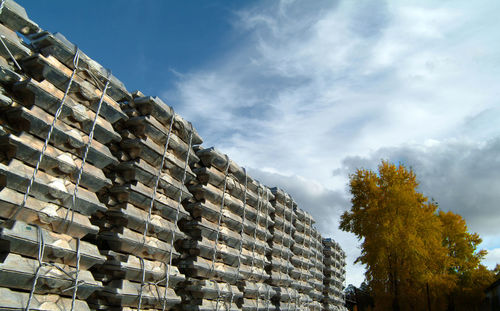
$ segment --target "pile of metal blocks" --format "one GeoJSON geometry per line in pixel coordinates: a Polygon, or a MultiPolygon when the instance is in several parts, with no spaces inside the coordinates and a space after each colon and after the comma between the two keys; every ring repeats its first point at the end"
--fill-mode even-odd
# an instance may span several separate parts
{"type": "Polygon", "coordinates": [[[318,311],[322,309],[321,301],[323,300],[323,272],[324,268],[323,259],[323,251],[322,236],[316,228],[312,228],[311,241],[311,248],[313,255],[309,257],[313,266],[309,269],[312,275],[312,278],[308,280],[309,284],[311,285],[312,289],[309,293],[312,301],[309,306],[311,311],[318,311]]]}
{"type": "Polygon", "coordinates": [[[274,296],[273,288],[264,283],[268,277],[265,268],[268,264],[266,254],[270,251],[267,241],[270,237],[268,228],[273,224],[269,214],[274,210],[270,202],[273,198],[271,191],[247,175],[246,171],[214,148],[204,149],[200,148],[196,153],[201,160],[193,169],[197,176],[197,181],[188,187],[196,199],[185,206],[194,220],[184,222],[182,226],[190,238],[184,241],[183,247],[187,256],[180,264],[181,270],[189,277],[183,298],[183,302],[185,310],[214,310],[221,305],[232,310],[260,310],[272,307],[270,297],[274,296]]]}
{"type": "Polygon", "coordinates": [[[345,254],[338,243],[331,238],[323,239],[324,285],[323,309],[327,311],[342,311],[347,310],[345,307],[345,299],[343,289],[344,289],[345,273],[345,254]]]}
{"type": "Polygon", "coordinates": [[[101,200],[105,201],[108,208],[106,212],[94,214],[91,221],[100,228],[97,240],[102,254],[106,256],[106,263],[95,268],[94,273],[105,285],[104,290],[95,293],[92,302],[94,307],[100,309],[109,308],[168,309],[182,301],[174,289],[186,279],[175,266],[181,254],[175,249],[186,236],[179,228],[179,223],[191,217],[181,203],[193,197],[184,185],[196,178],[189,165],[199,161],[192,147],[202,143],[201,139],[194,128],[158,98],[145,96],[139,92],[134,92],[132,100],[121,105],[128,118],[114,125],[121,137],[121,141],[113,145],[111,149],[120,162],[108,170],[108,176],[113,180],[113,185],[107,192],[101,195],[101,200]]]}
{"type": "Polygon", "coordinates": [[[106,206],[100,202],[97,194],[111,186],[112,182],[105,174],[106,166],[119,163],[107,146],[121,138],[113,128],[113,123],[126,118],[118,103],[130,96],[121,83],[107,73],[103,67],[89,58],[61,36],[56,36],[44,31],[28,18],[24,9],[12,1],[0,1],[0,183],[0,216],[2,220],[0,230],[0,306],[7,309],[88,310],[86,299],[103,285],[90,272],[93,267],[103,263],[105,259],[99,252],[97,246],[84,239],[88,236],[97,234],[99,228],[91,224],[89,216],[106,211],[106,206]]]}
{"type": "Polygon", "coordinates": [[[191,124],[179,116],[159,98],[146,96],[140,92],[129,93],[118,79],[61,35],[44,31],[28,17],[24,9],[11,0],[0,1],[0,309],[71,310],[235,310],[254,311],[297,310],[344,310],[343,286],[345,271],[345,255],[336,242],[321,237],[310,214],[300,209],[290,195],[278,188],[270,189],[249,176],[246,171],[214,148],[205,149],[199,146],[203,141],[191,124]]]}
{"type": "Polygon", "coordinates": [[[273,302],[279,310],[295,310],[296,306],[295,302],[298,296],[297,290],[291,287],[293,280],[290,275],[293,268],[294,268],[291,262],[291,258],[293,254],[291,249],[294,242],[293,236],[294,230],[293,221],[294,209],[298,206],[290,196],[280,188],[271,188],[274,198],[271,202],[274,208],[274,212],[270,214],[274,224],[271,228],[272,237],[268,240],[271,251],[268,257],[270,263],[267,268],[270,277],[267,284],[272,285],[276,293],[273,302]]]}
{"type": "Polygon", "coordinates": [[[307,294],[313,289],[309,281],[313,276],[310,270],[313,266],[311,258],[313,256],[312,245],[313,238],[312,237],[314,220],[310,214],[297,207],[294,210],[294,228],[295,228],[293,236],[295,242],[292,247],[293,256],[292,257],[292,263],[294,267],[291,271],[291,276],[294,280],[291,286],[299,292],[299,294],[296,299],[297,308],[307,309],[312,301],[311,297],[307,294]]]}

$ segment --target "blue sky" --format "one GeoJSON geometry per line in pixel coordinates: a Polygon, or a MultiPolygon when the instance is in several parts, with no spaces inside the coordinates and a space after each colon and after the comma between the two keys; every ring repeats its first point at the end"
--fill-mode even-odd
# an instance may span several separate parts
{"type": "Polygon", "coordinates": [[[187,72],[202,66],[208,61],[219,57],[232,46],[237,45],[241,37],[233,31],[234,12],[244,5],[251,5],[253,1],[130,1],[110,0],[105,1],[89,0],[85,5],[59,0],[26,1],[18,1],[29,13],[30,18],[35,21],[45,30],[62,33],[89,55],[110,69],[132,90],[138,89],[148,93],[157,92],[169,87],[176,78],[175,72],[187,72]]]}
{"type": "Polygon", "coordinates": [[[500,37],[499,1],[491,1],[316,1],[284,0],[277,1],[89,1],[84,6],[79,2],[57,1],[19,1],[42,28],[62,33],[90,56],[111,69],[130,91],[138,89],[149,95],[159,95],[196,126],[208,146],[215,145],[266,184],[281,186],[318,219],[317,225],[321,232],[340,241],[348,254],[348,282],[358,284],[363,280],[363,268],[352,263],[359,254],[358,242],[352,235],[338,231],[339,215],[348,208],[347,175],[357,168],[375,168],[381,159],[403,162],[415,170],[424,194],[435,199],[443,210],[451,210],[464,216],[471,230],[479,233],[484,239],[482,246],[490,251],[485,263],[490,267],[500,260],[500,179],[498,175],[500,168],[500,37]]]}

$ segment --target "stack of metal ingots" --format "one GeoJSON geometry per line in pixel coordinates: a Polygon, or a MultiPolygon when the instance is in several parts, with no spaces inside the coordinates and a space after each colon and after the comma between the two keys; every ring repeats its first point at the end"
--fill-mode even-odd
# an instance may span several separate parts
{"type": "Polygon", "coordinates": [[[268,277],[265,268],[268,263],[266,255],[269,250],[267,239],[271,237],[268,228],[273,224],[269,214],[273,210],[270,200],[274,199],[271,191],[247,175],[245,171],[227,157],[213,148],[199,149],[196,153],[201,160],[193,169],[197,176],[197,181],[188,187],[196,199],[186,204],[186,208],[194,219],[181,225],[191,238],[184,241],[183,246],[187,256],[179,265],[188,277],[183,298],[183,305],[186,310],[214,310],[221,307],[231,310],[260,310],[273,307],[269,300],[274,294],[273,289],[264,282],[268,277]]]}
{"type": "Polygon", "coordinates": [[[323,300],[323,273],[324,269],[323,258],[323,251],[322,236],[316,228],[312,228],[311,243],[311,249],[313,253],[310,257],[310,259],[312,266],[310,269],[312,276],[308,281],[312,288],[309,294],[312,301],[309,306],[310,306],[310,310],[318,310],[318,311],[322,309],[321,301],[323,300]]]}
{"type": "Polygon", "coordinates": [[[102,264],[105,258],[100,254],[96,245],[88,242],[86,237],[97,234],[99,228],[91,224],[88,216],[107,210],[96,194],[111,186],[111,180],[104,175],[105,167],[119,163],[106,146],[121,138],[111,124],[127,117],[117,104],[130,96],[121,83],[96,62],[92,60],[61,36],[43,31],[27,17],[25,10],[13,1],[1,1],[0,6],[0,143],[0,216],[2,220],[0,231],[0,306],[7,309],[64,310],[89,310],[86,299],[101,286],[90,271],[95,265],[102,264]],[[26,38],[31,42],[30,46],[25,43],[26,38]]]}
{"type": "Polygon", "coordinates": [[[345,254],[338,243],[330,238],[323,239],[324,271],[324,288],[323,309],[329,311],[342,311],[347,310],[345,307],[345,299],[343,291],[345,276],[345,254]]]}
{"type": "Polygon", "coordinates": [[[192,126],[158,98],[146,96],[139,92],[135,92],[131,101],[122,104],[122,108],[129,118],[114,125],[122,139],[110,149],[119,160],[119,164],[108,170],[108,175],[113,181],[113,185],[107,193],[101,195],[108,208],[106,212],[98,213],[92,217],[92,222],[100,227],[98,238],[98,244],[102,254],[106,256],[106,263],[95,268],[94,273],[105,285],[104,289],[96,293],[92,298],[93,307],[104,309],[131,308],[144,309],[169,309],[182,301],[174,289],[186,279],[176,266],[180,253],[176,249],[178,242],[186,237],[179,229],[178,223],[190,218],[189,214],[182,205],[182,201],[189,200],[192,196],[185,185],[196,178],[189,165],[199,161],[192,147],[201,144],[202,140],[192,126]]]}
{"type": "Polygon", "coordinates": [[[312,245],[313,238],[312,237],[314,220],[310,214],[297,207],[294,210],[295,213],[294,218],[294,239],[295,243],[292,247],[293,254],[292,259],[293,268],[291,275],[294,280],[292,285],[299,293],[296,299],[297,308],[298,307],[302,309],[308,308],[312,300],[308,294],[313,288],[308,281],[314,277],[310,270],[313,266],[313,262],[309,259],[313,256],[312,245]]]}
{"type": "Polygon", "coordinates": [[[201,310],[320,310],[322,301],[324,310],[345,310],[343,294],[345,254],[332,239],[322,239],[310,214],[301,210],[290,196],[278,188],[270,189],[248,176],[245,170],[213,148],[205,149],[199,146],[203,141],[191,124],[179,116],[161,100],[137,92],[130,94],[118,79],[61,35],[49,33],[30,20],[22,7],[10,0],[0,2],[0,309],[63,310],[164,310],[168,309],[201,310]]]}
{"type": "Polygon", "coordinates": [[[295,310],[295,304],[298,293],[297,290],[291,287],[292,279],[290,275],[294,267],[291,262],[291,258],[293,254],[291,249],[294,242],[293,237],[294,227],[293,225],[294,209],[297,205],[291,197],[280,188],[271,188],[274,198],[271,202],[274,208],[274,212],[270,214],[274,224],[271,228],[272,237],[268,240],[271,251],[268,256],[270,263],[267,269],[270,276],[268,284],[272,285],[276,293],[273,302],[279,310],[295,310]]]}

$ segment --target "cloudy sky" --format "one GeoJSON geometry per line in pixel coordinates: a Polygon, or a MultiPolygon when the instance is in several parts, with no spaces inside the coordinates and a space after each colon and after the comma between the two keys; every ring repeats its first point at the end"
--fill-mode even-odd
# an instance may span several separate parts
{"type": "Polygon", "coordinates": [[[352,263],[359,254],[358,241],[351,235],[338,230],[339,215],[349,207],[346,178],[357,168],[375,168],[381,159],[404,163],[415,170],[424,194],[435,199],[443,210],[451,210],[464,216],[471,230],[479,233],[484,239],[482,246],[490,252],[484,263],[491,268],[500,260],[500,87],[500,25],[498,1],[294,1],[237,1],[149,2],[89,1],[94,5],[74,7],[62,1],[19,1],[44,29],[61,32],[88,54],[112,69],[130,90],[140,89],[145,93],[162,97],[182,115],[193,122],[204,139],[206,147],[214,145],[250,171],[252,175],[269,185],[279,185],[290,193],[303,209],[310,211],[318,220],[317,226],[324,235],[339,240],[348,255],[347,283],[359,284],[363,279],[363,267],[352,263]]]}

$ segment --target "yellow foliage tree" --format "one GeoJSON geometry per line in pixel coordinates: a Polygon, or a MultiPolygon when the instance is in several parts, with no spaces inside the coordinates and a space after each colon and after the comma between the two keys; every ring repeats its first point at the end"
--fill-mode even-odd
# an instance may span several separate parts
{"type": "Polygon", "coordinates": [[[423,194],[417,191],[418,184],[414,172],[403,165],[395,165],[382,160],[377,173],[370,170],[358,170],[350,176],[351,209],[343,214],[341,218],[340,229],[354,233],[361,241],[362,253],[356,260],[367,267],[365,276],[372,290],[376,310],[443,310],[449,305],[450,297],[457,293],[460,280],[464,279],[465,267],[469,271],[477,269],[484,252],[475,252],[477,246],[481,241],[477,234],[469,234],[462,218],[458,214],[437,212],[437,204],[428,200],[423,194]]]}
{"type": "Polygon", "coordinates": [[[460,215],[449,212],[440,211],[439,214],[443,229],[443,243],[448,250],[449,263],[448,270],[449,274],[455,277],[457,281],[454,290],[449,296],[449,310],[475,310],[484,296],[483,290],[495,280],[494,272],[490,271],[480,263],[486,254],[486,251],[476,249],[482,241],[478,233],[468,233],[466,222],[460,215]]]}

